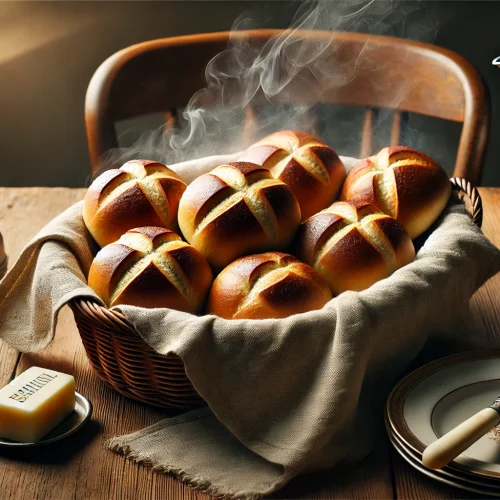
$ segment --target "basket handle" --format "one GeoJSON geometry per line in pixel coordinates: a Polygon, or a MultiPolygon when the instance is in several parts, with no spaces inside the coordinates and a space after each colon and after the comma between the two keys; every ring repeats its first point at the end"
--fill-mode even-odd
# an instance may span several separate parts
{"type": "Polygon", "coordinates": [[[462,178],[455,177],[450,179],[452,190],[457,198],[464,201],[466,209],[472,218],[474,223],[480,228],[482,227],[483,213],[482,200],[477,188],[473,186],[470,182],[462,178]]]}

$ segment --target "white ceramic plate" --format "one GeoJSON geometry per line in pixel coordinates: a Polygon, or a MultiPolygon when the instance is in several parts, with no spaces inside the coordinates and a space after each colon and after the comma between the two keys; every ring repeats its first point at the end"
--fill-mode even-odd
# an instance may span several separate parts
{"type": "Polygon", "coordinates": [[[40,446],[55,442],[65,438],[75,432],[85,424],[91,417],[93,409],[91,402],[78,392],[75,392],[76,398],[75,411],[72,413],[40,441],[36,443],[31,443],[17,442],[4,439],[0,439],[0,447],[15,447],[19,448],[40,446]]]}
{"type": "MultiPolygon", "coordinates": [[[[480,410],[491,405],[500,394],[500,351],[475,351],[445,358],[429,364],[415,371],[400,382],[390,395],[387,405],[387,418],[392,431],[406,447],[421,455],[426,446],[480,410]]],[[[484,435],[482,438],[449,464],[448,468],[454,470],[500,481],[500,443],[484,435]]]]}
{"type": "Polygon", "coordinates": [[[413,456],[408,449],[402,446],[395,435],[389,435],[392,444],[396,450],[403,458],[407,462],[418,471],[431,478],[439,481],[450,486],[456,487],[467,491],[477,493],[491,497],[500,497],[500,489],[479,483],[474,483],[452,475],[443,473],[443,471],[437,471],[429,469],[423,466],[420,461],[413,456]]]}

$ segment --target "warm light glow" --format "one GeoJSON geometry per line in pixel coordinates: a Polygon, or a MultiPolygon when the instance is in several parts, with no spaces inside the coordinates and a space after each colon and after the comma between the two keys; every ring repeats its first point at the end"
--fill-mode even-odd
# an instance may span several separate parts
{"type": "Polygon", "coordinates": [[[69,11],[40,8],[38,12],[33,12],[38,7],[23,2],[16,4],[7,2],[0,4],[0,64],[8,62],[54,42],[63,39],[80,31],[91,23],[99,22],[102,16],[86,13],[76,16],[69,11]]]}

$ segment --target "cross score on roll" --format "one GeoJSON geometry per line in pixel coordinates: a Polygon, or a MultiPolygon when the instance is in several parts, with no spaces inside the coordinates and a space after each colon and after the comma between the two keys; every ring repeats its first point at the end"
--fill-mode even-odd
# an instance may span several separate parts
{"type": "Polygon", "coordinates": [[[387,277],[396,270],[412,261],[415,256],[414,246],[407,232],[395,219],[378,211],[373,205],[365,204],[356,205],[345,202],[336,202],[332,206],[313,216],[303,223],[297,236],[297,254],[300,259],[314,267],[319,274],[327,281],[333,293],[338,294],[347,290],[362,291],[379,280],[387,277]]]}
{"type": "Polygon", "coordinates": [[[447,174],[434,160],[420,152],[408,147],[398,146],[385,148],[376,155],[360,161],[352,169],[346,179],[342,191],[341,200],[359,203],[369,203],[375,205],[383,212],[395,218],[408,232],[411,238],[416,238],[431,226],[445,207],[450,196],[451,186],[447,174]]]}
{"type": "Polygon", "coordinates": [[[278,252],[270,252],[243,257],[230,264],[219,274],[212,285],[207,304],[207,312],[229,319],[250,319],[281,318],[299,313],[322,308],[332,297],[331,291],[326,283],[312,268],[291,255],[278,252]]]}
{"type": "Polygon", "coordinates": [[[170,169],[161,163],[147,160],[134,160],[126,163],[119,169],[114,169],[106,171],[95,180],[87,191],[84,201],[83,215],[85,223],[93,237],[101,247],[116,241],[123,234],[130,229],[143,226],[159,226],[178,231],[177,214],[178,206],[182,195],[186,188],[184,181],[170,169]]]}
{"type": "Polygon", "coordinates": [[[301,208],[302,220],[306,219],[332,203],[339,192],[346,175],[345,167],[334,150],[314,136],[297,131],[282,131],[270,135],[252,146],[242,154],[238,161],[249,161],[263,166],[269,169],[274,177],[281,180],[288,185],[297,199],[301,208]]]}
{"type": "Polygon", "coordinates": [[[451,189],[446,173],[435,161],[416,150],[402,146],[385,148],[376,155],[358,162],[345,179],[340,202],[332,203],[345,178],[345,167],[332,149],[313,136],[295,131],[283,131],[262,139],[241,155],[242,161],[222,165],[195,179],[188,187],[177,174],[161,163],[144,160],[128,161],[123,167],[105,172],[90,186],[84,201],[83,216],[90,233],[103,249],[97,254],[89,274],[89,284],[108,306],[127,304],[146,307],[166,307],[193,313],[207,312],[229,319],[252,319],[277,318],[321,308],[332,296],[347,290],[361,291],[415,259],[415,250],[411,239],[425,232],[439,215],[448,201],[451,189]],[[213,273],[220,273],[213,283],[213,273]]]}
{"type": "Polygon", "coordinates": [[[179,235],[170,230],[157,227],[143,227],[128,231],[118,241],[103,248],[94,259],[89,272],[88,283],[109,307],[121,304],[126,304],[152,308],[157,307],[166,307],[183,311],[196,313],[201,311],[213,278],[212,272],[204,257],[195,249],[181,239],[179,235]]]}
{"type": "Polygon", "coordinates": [[[282,250],[289,245],[300,223],[300,209],[296,199],[286,184],[272,177],[271,173],[265,168],[252,163],[236,162],[220,166],[209,173],[196,178],[188,187],[181,200],[179,208],[179,226],[185,238],[206,257],[210,264],[216,268],[221,269],[239,257],[253,253],[271,250],[282,250]]]}

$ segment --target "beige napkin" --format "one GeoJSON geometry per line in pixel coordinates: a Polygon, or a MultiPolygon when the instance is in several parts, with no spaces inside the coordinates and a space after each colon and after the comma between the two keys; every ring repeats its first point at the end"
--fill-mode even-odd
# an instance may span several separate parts
{"type": "MultiPolygon", "coordinates": [[[[357,462],[368,453],[380,428],[382,404],[396,378],[419,351],[431,332],[451,330],[456,311],[464,310],[473,292],[500,269],[500,253],[473,223],[460,203],[452,202],[418,252],[416,260],[364,292],[346,292],[330,301],[323,309],[278,320],[225,320],[211,316],[197,316],[169,309],[148,310],[129,306],[119,307],[147,343],[160,353],[177,353],[184,361],[188,376],[209,407],[165,420],[127,436],[114,438],[108,446],[135,460],[151,464],[155,469],[172,472],[191,485],[217,495],[235,498],[255,498],[276,490],[298,473],[357,462]]],[[[44,228],[26,248],[13,268],[0,283],[0,337],[21,351],[39,351],[52,340],[57,310],[75,296],[96,297],[86,284],[85,277],[96,249],[84,226],[81,214],[82,205],[78,202],[44,228]]],[[[204,160],[195,162],[199,172],[204,172],[204,160]]],[[[184,164],[175,168],[182,175],[184,164]]]]}

